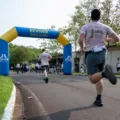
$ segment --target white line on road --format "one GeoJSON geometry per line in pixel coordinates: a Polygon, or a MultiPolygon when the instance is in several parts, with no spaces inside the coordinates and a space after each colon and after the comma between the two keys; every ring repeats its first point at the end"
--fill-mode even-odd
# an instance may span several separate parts
{"type": "MultiPolygon", "coordinates": [[[[48,114],[46,110],[45,109],[42,104],[37,97],[29,88],[24,85],[22,85],[22,84],[20,85],[26,89],[31,93],[32,97],[35,97],[33,98],[37,101],[38,105],[40,108],[44,116],[46,116],[46,120],[51,120],[51,119],[48,114]]],[[[19,82],[19,84],[20,84],[20,83],[19,82]]]]}

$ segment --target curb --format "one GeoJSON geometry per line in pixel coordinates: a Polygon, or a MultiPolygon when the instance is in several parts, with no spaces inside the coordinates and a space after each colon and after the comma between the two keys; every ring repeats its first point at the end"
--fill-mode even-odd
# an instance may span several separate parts
{"type": "Polygon", "coordinates": [[[41,102],[33,92],[32,90],[31,92],[31,89],[27,87],[28,86],[22,84],[18,82],[17,84],[19,84],[19,86],[17,86],[18,88],[21,92],[23,96],[24,100],[23,99],[24,103],[24,107],[26,108],[26,111],[24,115],[24,119],[27,120],[27,119],[34,120],[35,118],[35,116],[40,116],[39,120],[51,120],[51,119],[44,107],[41,102]],[[35,107],[29,107],[32,103],[34,106],[35,107]]]}
{"type": "Polygon", "coordinates": [[[4,111],[4,113],[1,120],[12,120],[14,108],[15,106],[16,92],[16,88],[13,83],[13,89],[11,95],[11,96],[6,107],[4,111]]]}

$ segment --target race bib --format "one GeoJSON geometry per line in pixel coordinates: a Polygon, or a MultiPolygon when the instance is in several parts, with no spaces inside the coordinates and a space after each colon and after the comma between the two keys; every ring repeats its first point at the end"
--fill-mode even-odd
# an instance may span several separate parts
{"type": "Polygon", "coordinates": [[[103,48],[99,46],[95,46],[93,49],[93,52],[98,52],[103,50],[103,48]]]}

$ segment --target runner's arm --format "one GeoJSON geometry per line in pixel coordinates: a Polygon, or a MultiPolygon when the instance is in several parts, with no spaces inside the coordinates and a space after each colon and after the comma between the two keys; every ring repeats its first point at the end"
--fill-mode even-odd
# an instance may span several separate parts
{"type": "Polygon", "coordinates": [[[49,54],[48,58],[49,60],[49,62],[52,58],[53,57],[49,54]]]}
{"type": "Polygon", "coordinates": [[[105,38],[105,41],[108,42],[119,42],[120,40],[116,33],[111,33],[113,34],[108,35],[108,38],[105,38]]]}
{"type": "Polygon", "coordinates": [[[78,42],[80,47],[81,51],[84,51],[84,42],[85,38],[86,34],[85,36],[85,30],[84,25],[81,30],[78,42]]]}
{"type": "Polygon", "coordinates": [[[105,38],[105,41],[108,42],[119,42],[120,40],[120,39],[116,33],[109,27],[107,27],[108,38],[105,38]]]}

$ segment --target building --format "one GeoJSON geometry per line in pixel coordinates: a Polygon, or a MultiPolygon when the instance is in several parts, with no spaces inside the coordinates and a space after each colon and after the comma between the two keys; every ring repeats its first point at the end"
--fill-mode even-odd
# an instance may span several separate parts
{"type": "MultiPolygon", "coordinates": [[[[108,49],[106,56],[106,64],[107,64],[111,65],[114,73],[117,73],[116,66],[118,56],[120,59],[120,47],[118,46],[110,46],[108,49]]],[[[84,56],[82,55],[80,51],[75,52],[77,53],[73,52],[72,57],[72,62],[73,72],[80,72],[80,69],[81,65],[84,65],[84,68],[86,72],[85,61],[84,56]],[[77,65],[77,69],[76,67],[77,65]]]]}
{"type": "MultiPolygon", "coordinates": [[[[120,59],[120,47],[118,46],[111,46],[107,48],[109,49],[108,50],[106,56],[106,64],[110,64],[112,67],[114,73],[117,73],[116,66],[118,56],[120,59]]],[[[75,72],[80,72],[80,67],[83,66],[84,68],[85,73],[87,70],[86,69],[84,55],[81,55],[83,54],[79,51],[75,52],[73,52],[72,55],[72,71],[75,72]]],[[[51,63],[54,67],[55,66],[57,61],[61,64],[62,64],[63,60],[63,55],[61,54],[57,56],[53,56],[53,58],[50,62],[50,65],[51,63]]]]}
{"type": "Polygon", "coordinates": [[[109,47],[108,50],[106,58],[107,59],[106,64],[110,64],[112,66],[114,73],[118,73],[117,72],[116,68],[117,58],[120,57],[120,47],[118,46],[112,46],[114,47],[109,47]]]}

